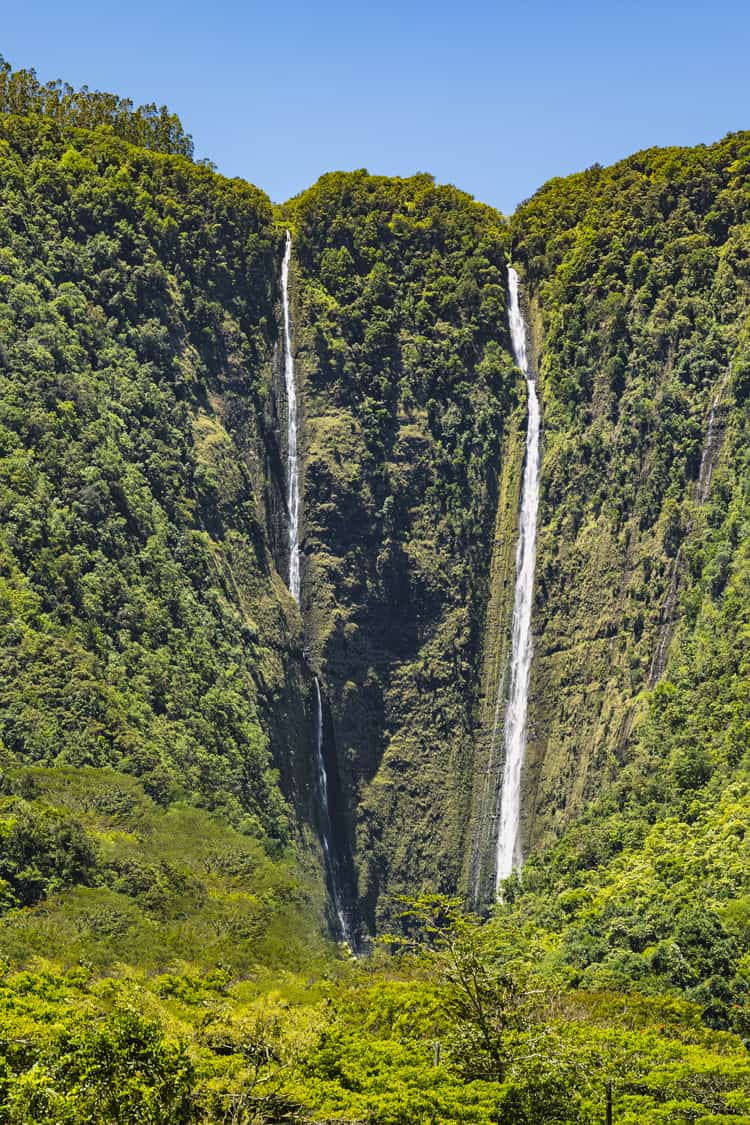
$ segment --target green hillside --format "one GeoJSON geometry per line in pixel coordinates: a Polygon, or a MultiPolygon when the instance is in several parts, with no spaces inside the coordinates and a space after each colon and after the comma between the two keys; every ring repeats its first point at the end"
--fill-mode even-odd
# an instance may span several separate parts
{"type": "Polygon", "coordinates": [[[746,697],[739,682],[725,699],[728,645],[741,677],[743,623],[729,610],[730,578],[741,584],[743,525],[747,518],[746,397],[749,196],[745,177],[750,138],[741,133],[707,149],[649,151],[613,167],[550,183],[518,211],[513,221],[515,254],[525,265],[543,388],[545,456],[537,586],[537,652],[533,689],[537,699],[527,785],[528,843],[546,842],[640,746],[650,746],[663,761],[681,737],[731,771],[748,747],[746,697]],[[665,678],[654,706],[661,712],[673,678],[681,688],[681,718],[671,712],[667,749],[638,728],[649,707],[643,693],[665,678]],[[729,709],[710,718],[700,700],[702,679],[729,709]],[[687,668],[714,633],[712,669],[687,668]]]}
{"type": "Polygon", "coordinates": [[[0,63],[0,1125],[221,1122],[374,1125],[604,1123],[608,1081],[618,1125],[750,1124],[750,433],[750,133],[705,148],[656,150],[547,184],[509,219],[425,174],[403,179],[335,172],[277,209],[260,190],[193,160],[192,140],[171,111],[13,71],[0,63]],[[494,903],[494,856],[526,412],[524,383],[509,354],[506,264],[519,269],[542,410],[542,458],[528,741],[521,810],[525,864],[494,903]],[[291,323],[300,413],[302,599],[288,595],[287,410],[282,351],[281,264],[286,230],[292,232],[291,323]],[[333,940],[342,903],[360,956],[333,940]],[[318,773],[316,676],[322,691],[324,783],[318,773]]]}
{"type": "MultiPolygon", "coordinates": [[[[315,836],[308,726],[309,682],[303,671],[299,627],[273,562],[278,487],[268,467],[278,461],[272,385],[276,339],[276,263],[280,242],[268,199],[249,185],[223,179],[183,157],[131,147],[108,125],[88,132],[38,114],[0,117],[0,297],[0,485],[1,539],[0,746],[6,798],[5,908],[31,907],[52,891],[83,887],[62,901],[62,929],[89,910],[111,912],[123,956],[150,888],[167,899],[165,919],[224,891],[201,884],[190,853],[192,833],[215,833],[220,854],[241,846],[238,875],[257,864],[282,897],[295,885],[282,913],[312,893],[291,852],[315,836]],[[130,833],[131,804],[146,800],[157,836],[173,830],[186,859],[176,870],[159,850],[141,842],[120,872],[101,852],[79,813],[104,815],[97,832],[130,833]],[[79,777],[75,808],[57,794],[79,777]],[[66,855],[69,839],[82,849],[80,859],[66,855]]],[[[76,936],[72,943],[97,963],[111,952],[92,953],[92,939],[76,936]]],[[[29,921],[29,951],[46,948],[29,921]]],[[[185,949],[201,950],[198,933],[186,939],[185,949]]],[[[54,940],[51,952],[63,953],[69,938],[54,940]]]]}
{"type": "Polygon", "coordinates": [[[606,783],[556,845],[533,857],[524,871],[518,905],[554,933],[555,955],[573,981],[591,987],[683,992],[702,1004],[707,1023],[747,1030],[750,862],[745,830],[750,800],[750,651],[748,647],[750,478],[747,404],[750,219],[750,136],[742,133],[707,149],[654,151],[543,189],[514,219],[519,256],[524,258],[537,321],[546,410],[545,498],[539,571],[539,647],[535,673],[536,714],[527,789],[528,839],[545,840],[606,783]]]}

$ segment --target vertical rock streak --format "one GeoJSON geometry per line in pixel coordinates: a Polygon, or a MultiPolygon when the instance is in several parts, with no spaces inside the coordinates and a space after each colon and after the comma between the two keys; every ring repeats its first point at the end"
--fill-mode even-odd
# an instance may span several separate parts
{"type": "Polygon", "coordinates": [[[294,362],[292,353],[291,330],[288,284],[291,255],[291,234],[287,230],[281,275],[284,341],[284,373],[287,402],[287,502],[289,525],[289,578],[288,587],[293,598],[299,605],[300,601],[299,520],[300,499],[298,451],[297,447],[298,415],[294,362]]]}
{"type": "MultiPolygon", "coordinates": [[[[654,688],[665,672],[670,647],[678,616],[678,606],[683,569],[683,544],[693,532],[693,518],[688,521],[683,540],[678,549],[672,566],[668,591],[660,617],[657,638],[657,644],[650,667],[648,683],[649,688],[654,688]]],[[[695,498],[700,507],[708,501],[712,477],[722,441],[722,428],[720,414],[722,396],[731,371],[731,365],[725,372],[712,402],[695,490],[695,498]]]]}
{"type": "Polygon", "coordinates": [[[515,270],[509,266],[508,274],[510,335],[515,362],[527,378],[528,412],[524,470],[521,495],[512,632],[510,684],[504,727],[504,767],[496,851],[496,886],[521,864],[520,825],[521,777],[526,739],[529,676],[532,654],[531,620],[536,550],[536,531],[539,495],[540,455],[540,411],[534,375],[530,370],[527,353],[526,328],[519,302],[519,280],[515,270]]]}
{"type": "MultiPolygon", "coordinates": [[[[291,258],[291,234],[287,229],[281,276],[284,340],[284,373],[287,402],[287,499],[289,526],[289,590],[296,603],[300,604],[299,525],[300,507],[298,440],[298,417],[296,383],[291,338],[291,322],[289,296],[289,270],[291,258]]],[[[329,787],[324,755],[324,731],[322,697],[318,676],[314,680],[316,704],[315,751],[320,813],[321,840],[334,910],[340,937],[350,942],[350,933],[342,907],[339,892],[329,800],[329,787]]]]}
{"type": "Polygon", "coordinates": [[[698,503],[702,505],[707,501],[716,460],[721,442],[721,436],[717,422],[718,413],[723,393],[731,371],[731,366],[726,369],[712,403],[700,465],[696,492],[698,503]]]}

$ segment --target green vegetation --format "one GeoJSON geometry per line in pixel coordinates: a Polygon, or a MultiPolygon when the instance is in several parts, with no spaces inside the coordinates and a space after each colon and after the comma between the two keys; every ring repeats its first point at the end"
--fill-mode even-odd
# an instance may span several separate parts
{"type": "Polygon", "coordinates": [[[41,114],[60,123],[68,123],[89,129],[105,127],[132,144],[161,152],[178,154],[191,158],[193,154],[192,138],[185,133],[179,119],[164,106],[158,107],[152,103],[134,108],[132,101],[106,92],[92,91],[85,87],[79,90],[59,81],[40,83],[34,69],[13,71],[11,65],[0,56],[0,113],[22,116],[41,114]]]}
{"type": "Polygon", "coordinates": [[[170,111],[38,79],[0,63],[0,1125],[133,1121],[397,1125],[604,1123],[605,1082],[613,1080],[617,1125],[750,1123],[750,432],[750,135],[734,135],[707,149],[653,151],[547,185],[509,221],[453,188],[356,172],[330,175],[276,212],[261,191],[192,161],[192,143],[170,111]],[[522,272],[542,397],[544,443],[523,874],[506,882],[502,902],[482,921],[435,892],[486,896],[493,782],[485,779],[507,651],[524,408],[506,334],[505,261],[509,254],[522,272]],[[284,588],[286,525],[278,278],[285,225],[293,229],[292,302],[302,421],[303,601],[301,616],[284,588]],[[325,747],[343,887],[372,933],[393,929],[357,963],[326,939],[312,672],[324,686],[325,747]]]}
{"type": "Polygon", "coordinates": [[[0,1120],[15,1125],[50,1125],[54,1122],[165,1122],[304,1123],[344,1121],[357,1124],[414,1125],[505,1122],[526,1125],[604,1122],[605,1081],[613,1080],[618,1123],[720,1124],[750,1122],[750,1059],[738,1038],[702,1028],[691,1005],[665,1000],[635,1000],[625,1008],[615,994],[560,993],[518,952],[517,934],[463,915],[448,901],[433,898],[419,902],[409,915],[413,949],[399,957],[381,954],[359,966],[342,966],[316,982],[287,972],[270,983],[260,975],[233,981],[226,969],[172,971],[147,978],[123,968],[103,979],[83,964],[64,971],[45,964],[32,972],[6,971],[0,982],[0,1080],[3,1090],[0,1120]]]}
{"type": "Polygon", "coordinates": [[[598,168],[545,187],[513,217],[515,252],[526,268],[542,382],[545,444],[537,580],[537,649],[532,688],[536,702],[527,789],[529,843],[548,843],[583,805],[641,747],[663,764],[682,741],[683,753],[712,756],[711,743],[726,743],[717,756],[731,772],[747,748],[747,693],[740,678],[730,690],[726,682],[743,663],[742,619],[730,605],[744,595],[726,586],[734,568],[741,584],[743,527],[747,522],[747,439],[743,373],[746,364],[748,301],[747,241],[750,194],[746,186],[748,135],[739,133],[710,148],[645,151],[607,170],[598,168]],[[654,685],[672,655],[653,707],[667,720],[638,733],[650,709],[643,690],[654,685]],[[698,699],[705,692],[735,691],[721,718],[698,699]],[[709,416],[718,395],[716,425],[708,442],[709,416]],[[706,645],[712,648],[713,669],[702,668],[706,645]]]}
{"type": "Polygon", "coordinates": [[[545,411],[544,495],[539,560],[535,733],[527,788],[531,840],[550,840],[552,827],[575,820],[552,848],[534,855],[506,894],[510,916],[543,927],[548,936],[548,960],[575,986],[685,995],[700,1005],[706,1024],[748,1034],[750,856],[745,835],[750,799],[750,664],[748,646],[750,491],[745,372],[750,289],[747,256],[750,195],[745,181],[750,139],[742,133],[708,149],[655,151],[545,187],[514,219],[518,252],[525,264],[535,315],[545,411]],[[580,808],[596,788],[601,796],[580,808]]]}
{"type": "Polygon", "coordinates": [[[320,931],[321,889],[311,870],[306,876],[292,850],[270,852],[263,842],[228,825],[224,815],[176,803],[165,809],[154,802],[134,779],[107,769],[37,768],[6,773],[0,805],[1,877],[0,949],[17,964],[29,956],[49,956],[67,966],[82,963],[108,973],[124,962],[153,973],[179,961],[201,966],[206,971],[220,964],[230,972],[247,972],[259,965],[297,968],[321,962],[328,955],[320,931]]]}
{"type": "Polygon", "coordinates": [[[453,188],[436,186],[427,174],[401,180],[359,173],[327,175],[284,210],[294,228],[297,350],[305,400],[304,617],[313,661],[320,666],[331,713],[352,847],[358,857],[361,910],[372,931],[390,918],[395,896],[425,886],[456,890],[469,840],[474,728],[489,589],[488,572],[502,468],[506,422],[517,403],[517,375],[507,353],[504,258],[509,239],[500,215],[453,188]]]}
{"type": "Polygon", "coordinates": [[[268,648],[285,630],[280,609],[269,630],[257,619],[272,593],[253,470],[253,420],[266,397],[273,321],[273,269],[277,244],[268,202],[244,184],[227,182],[181,158],[147,154],[107,134],[63,130],[45,119],[0,117],[2,216],[0,272],[0,460],[2,671],[0,738],[9,761],[121,767],[140,777],[159,801],[196,797],[279,839],[288,836],[288,818],[271,769],[268,732],[259,716],[263,692],[276,689],[281,672],[268,648]]]}

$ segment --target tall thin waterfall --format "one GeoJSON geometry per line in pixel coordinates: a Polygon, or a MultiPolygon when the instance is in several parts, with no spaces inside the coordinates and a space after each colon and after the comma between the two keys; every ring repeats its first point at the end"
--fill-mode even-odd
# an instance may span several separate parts
{"type": "Polygon", "coordinates": [[[322,829],[321,836],[325,860],[331,888],[332,901],[336,916],[340,937],[351,944],[351,934],[345,917],[340,898],[333,846],[328,788],[328,779],[323,751],[324,745],[324,732],[322,698],[318,676],[314,680],[316,700],[316,762],[320,801],[322,829]]]}
{"type": "MultiPolygon", "coordinates": [[[[291,321],[289,299],[289,270],[291,258],[291,234],[287,229],[281,276],[284,340],[284,371],[287,400],[287,437],[288,441],[287,464],[287,501],[289,524],[289,590],[295,601],[300,605],[300,566],[299,533],[300,501],[298,443],[298,417],[296,383],[291,338],[291,321]]],[[[324,758],[324,729],[322,696],[318,676],[314,680],[316,703],[315,750],[320,812],[321,838],[327,874],[340,937],[352,944],[352,936],[341,905],[330,811],[328,778],[324,758]]]]}
{"type": "Polygon", "coordinates": [[[496,854],[496,886],[521,864],[520,824],[521,775],[526,741],[529,678],[532,653],[531,621],[536,550],[536,530],[539,494],[540,458],[540,411],[534,375],[530,370],[527,354],[526,328],[519,302],[519,280],[515,269],[508,267],[509,323],[514,360],[527,379],[528,415],[524,471],[522,484],[512,632],[510,687],[504,727],[504,770],[496,854]]]}
{"type": "Polygon", "coordinates": [[[295,601],[300,604],[299,512],[300,506],[299,467],[297,441],[298,433],[298,417],[295,373],[291,339],[291,327],[288,284],[291,255],[291,233],[287,230],[281,275],[284,339],[284,371],[287,400],[287,501],[289,524],[289,590],[295,601]]]}

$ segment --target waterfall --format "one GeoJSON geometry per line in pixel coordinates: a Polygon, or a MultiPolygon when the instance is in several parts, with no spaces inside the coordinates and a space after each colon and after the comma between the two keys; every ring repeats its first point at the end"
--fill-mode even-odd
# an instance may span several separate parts
{"type": "MultiPolygon", "coordinates": [[[[298,446],[298,417],[296,383],[291,337],[291,322],[289,298],[289,270],[291,258],[291,233],[287,230],[281,274],[284,344],[284,373],[287,402],[287,502],[289,525],[289,590],[296,603],[300,605],[300,570],[299,533],[300,499],[298,446]]],[[[316,706],[315,748],[322,845],[332,901],[337,920],[338,936],[352,945],[352,936],[341,904],[329,801],[329,787],[324,755],[324,730],[322,697],[319,680],[316,675],[314,682],[316,706]]]]}
{"type": "Polygon", "coordinates": [[[287,402],[287,502],[289,525],[289,578],[288,587],[293,598],[299,605],[300,599],[299,518],[300,501],[298,452],[297,445],[298,417],[295,373],[291,339],[291,326],[288,285],[291,256],[291,234],[287,229],[281,276],[284,341],[284,372],[287,402]]]}
{"type": "Polygon", "coordinates": [[[515,269],[508,267],[509,324],[514,360],[526,377],[528,415],[524,469],[522,482],[512,630],[510,685],[504,728],[504,768],[496,852],[496,886],[521,864],[520,825],[521,776],[526,740],[529,677],[532,654],[531,620],[536,549],[536,530],[539,494],[540,458],[540,411],[534,375],[530,370],[527,354],[526,328],[519,302],[519,280],[515,269]]]}
{"type": "Polygon", "coordinates": [[[339,937],[352,945],[351,934],[345,917],[340,898],[334,853],[329,803],[328,780],[324,756],[324,729],[322,699],[319,680],[316,675],[314,682],[316,701],[316,762],[321,814],[321,837],[326,866],[330,884],[332,900],[338,927],[339,937]]]}

